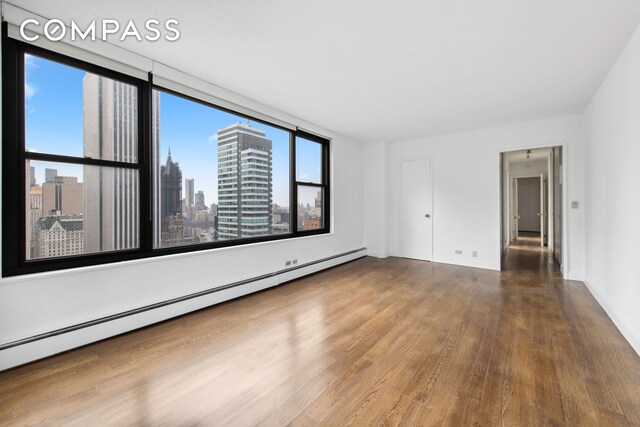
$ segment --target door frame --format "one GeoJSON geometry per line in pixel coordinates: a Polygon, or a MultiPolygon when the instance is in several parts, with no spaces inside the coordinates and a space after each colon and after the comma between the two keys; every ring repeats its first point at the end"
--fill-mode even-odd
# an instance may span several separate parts
{"type": "Polygon", "coordinates": [[[545,185],[544,173],[541,173],[539,177],[540,181],[540,192],[539,196],[540,200],[540,210],[539,214],[540,218],[540,226],[541,230],[540,235],[541,243],[541,247],[545,247],[545,236],[547,238],[550,219],[549,218],[549,207],[547,206],[548,192],[548,188],[551,184],[548,177],[545,185]]]}
{"type": "Polygon", "coordinates": [[[512,242],[518,241],[519,233],[519,196],[518,177],[511,177],[509,184],[509,204],[511,220],[509,224],[509,229],[511,238],[509,242],[509,247],[512,242]]]}
{"type": "Polygon", "coordinates": [[[430,166],[429,171],[429,176],[431,188],[430,196],[431,212],[430,224],[431,230],[431,256],[428,262],[433,262],[434,256],[434,223],[435,219],[434,210],[434,199],[433,195],[434,191],[433,180],[433,165],[432,156],[419,156],[415,157],[408,157],[400,158],[399,161],[398,197],[398,208],[400,227],[399,253],[402,253],[402,238],[404,225],[402,221],[402,165],[405,161],[428,160],[430,166]]]}
{"type": "MultiPolygon", "coordinates": [[[[568,218],[570,203],[568,199],[569,187],[568,173],[570,165],[570,160],[568,144],[565,140],[564,142],[533,144],[524,144],[518,147],[498,149],[496,153],[497,173],[499,173],[497,181],[498,183],[503,173],[500,159],[503,154],[530,149],[561,147],[562,151],[562,162],[561,173],[562,191],[561,198],[562,214],[561,221],[562,227],[561,244],[562,262],[560,266],[563,278],[567,279],[569,271],[569,258],[568,241],[569,235],[568,218]]],[[[504,225],[500,214],[498,214],[496,220],[498,224],[496,236],[497,252],[499,262],[502,266],[502,236],[501,230],[504,225]]],[[[497,197],[499,205],[499,213],[503,208],[503,201],[502,186],[498,185],[497,192],[497,197]]]]}

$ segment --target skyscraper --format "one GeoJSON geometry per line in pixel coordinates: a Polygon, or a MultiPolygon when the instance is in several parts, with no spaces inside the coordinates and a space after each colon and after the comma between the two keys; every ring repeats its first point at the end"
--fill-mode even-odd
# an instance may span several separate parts
{"type": "Polygon", "coordinates": [[[238,123],[218,130],[218,227],[220,239],[229,239],[264,235],[271,234],[272,174],[272,141],[266,138],[266,134],[262,130],[253,129],[248,121],[245,125],[238,123]]]}
{"type": "Polygon", "coordinates": [[[191,240],[185,238],[185,231],[184,218],[182,212],[182,172],[178,162],[173,161],[170,149],[169,150],[165,164],[160,167],[160,219],[161,223],[160,234],[160,246],[176,246],[191,242],[191,240]]]}
{"type": "Polygon", "coordinates": [[[57,169],[47,168],[45,168],[45,182],[52,182],[57,175],[57,169]]]}
{"type": "Polygon", "coordinates": [[[167,217],[181,213],[182,209],[181,203],[182,199],[182,172],[178,162],[173,162],[170,149],[169,148],[166,163],[160,167],[161,193],[161,218],[163,222],[167,217]]]}
{"type": "Polygon", "coordinates": [[[185,179],[185,192],[186,206],[190,207],[194,205],[194,179],[192,178],[190,179],[185,179]]]}
{"type": "MultiPolygon", "coordinates": [[[[85,206],[84,215],[84,251],[92,252],[135,248],[139,246],[139,182],[138,171],[131,169],[90,166],[84,166],[84,175],[85,206]]],[[[138,96],[136,87],[87,72],[83,80],[84,155],[93,158],[126,162],[136,162],[138,149],[138,96]]]]}
{"type": "Polygon", "coordinates": [[[68,214],[82,214],[84,210],[83,193],[83,184],[77,182],[77,177],[55,176],[52,181],[44,182],[41,187],[41,209],[44,217],[51,213],[68,214]]]}
{"type": "Polygon", "coordinates": [[[27,180],[27,189],[32,186],[36,185],[35,167],[34,166],[30,166],[30,160],[27,160],[28,165],[27,166],[27,174],[28,172],[27,180]]]}
{"type": "Polygon", "coordinates": [[[198,211],[205,210],[207,209],[205,202],[205,197],[204,192],[201,190],[195,194],[195,205],[198,211]]]}

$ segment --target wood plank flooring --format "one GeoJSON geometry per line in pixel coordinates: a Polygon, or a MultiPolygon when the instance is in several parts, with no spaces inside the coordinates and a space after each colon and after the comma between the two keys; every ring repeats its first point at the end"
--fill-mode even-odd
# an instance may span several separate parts
{"type": "Polygon", "coordinates": [[[504,264],[509,270],[498,272],[395,258],[384,259],[366,258],[275,288],[18,368],[0,373],[0,425],[287,425],[452,425],[522,426],[531,425],[640,425],[640,360],[581,282],[564,282],[546,252],[526,244],[510,248],[504,264]]]}

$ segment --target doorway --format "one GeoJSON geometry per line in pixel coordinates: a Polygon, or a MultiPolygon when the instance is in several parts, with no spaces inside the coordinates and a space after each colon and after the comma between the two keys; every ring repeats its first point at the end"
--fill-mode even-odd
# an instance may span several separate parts
{"type": "Polygon", "coordinates": [[[414,259],[432,261],[432,247],[433,235],[432,222],[432,198],[431,165],[430,159],[426,158],[401,161],[401,256],[414,259]]]}
{"type": "Polygon", "coordinates": [[[562,178],[562,146],[535,148],[500,153],[501,181],[500,189],[501,197],[501,241],[502,267],[505,267],[505,258],[511,250],[534,251],[549,259],[563,270],[563,219],[562,206],[564,201],[562,178]]]}

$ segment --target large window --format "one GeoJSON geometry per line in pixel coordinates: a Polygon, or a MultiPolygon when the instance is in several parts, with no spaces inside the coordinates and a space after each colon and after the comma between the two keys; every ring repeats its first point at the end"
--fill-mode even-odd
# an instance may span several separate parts
{"type": "Polygon", "coordinates": [[[142,80],[6,38],[3,47],[3,276],[22,274],[293,237],[329,232],[329,140],[257,119],[152,84],[152,77],[142,80]]]}
{"type": "Polygon", "coordinates": [[[26,260],[33,260],[140,248],[140,218],[139,107],[138,83],[126,78],[114,79],[101,74],[25,52],[21,57],[23,61],[24,86],[24,151],[20,150],[25,172],[24,226],[25,230],[24,249],[20,251],[26,260]]]}
{"type": "Polygon", "coordinates": [[[160,186],[156,199],[160,214],[156,228],[156,246],[169,247],[290,233],[290,172],[290,132],[276,127],[252,121],[240,116],[160,90],[154,90],[154,102],[159,108],[159,129],[154,134],[154,151],[160,155],[160,186]]]}

